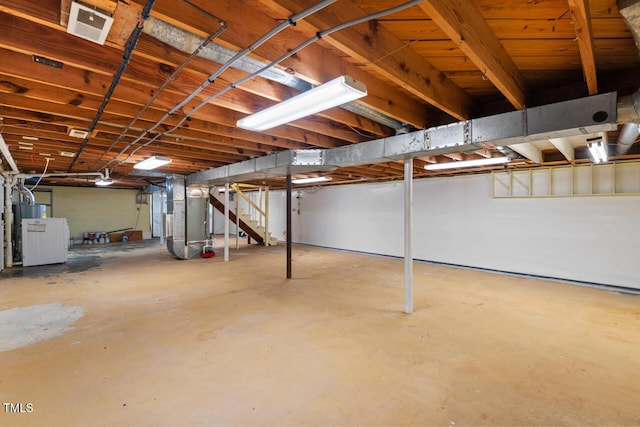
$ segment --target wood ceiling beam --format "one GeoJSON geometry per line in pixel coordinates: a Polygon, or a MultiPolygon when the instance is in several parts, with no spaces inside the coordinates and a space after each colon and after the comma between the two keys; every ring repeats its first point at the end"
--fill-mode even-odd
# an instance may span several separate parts
{"type": "MultiPolygon", "coordinates": [[[[47,116],[62,117],[85,122],[84,130],[93,119],[95,111],[66,104],[62,104],[33,99],[20,95],[5,93],[0,100],[0,105],[2,105],[35,113],[35,117],[47,120],[47,116]]],[[[130,122],[130,117],[120,115],[107,112],[102,117],[99,124],[107,126],[111,126],[115,127],[121,131],[130,122]]],[[[203,124],[202,127],[192,121],[190,121],[188,130],[197,130],[214,132],[220,126],[203,124]]],[[[217,138],[224,139],[235,135],[236,138],[242,139],[240,135],[245,133],[232,129],[224,135],[216,135],[217,138]]],[[[286,142],[282,148],[291,150],[294,146],[297,149],[309,148],[309,145],[297,144],[286,142]]],[[[170,135],[174,137],[193,135],[193,133],[188,132],[184,129],[179,129],[170,135]]],[[[275,147],[279,145],[278,140],[266,138],[270,146],[275,147]]],[[[142,129],[139,125],[131,130],[133,134],[139,134],[142,129]]],[[[254,147],[254,144],[249,144],[249,147],[254,147]]]]}
{"type": "MultiPolygon", "coordinates": [[[[395,84],[399,85],[420,99],[438,108],[459,119],[470,118],[472,100],[463,90],[446,77],[443,73],[428,62],[376,21],[370,22],[347,28],[322,38],[325,42],[380,73],[395,84]]],[[[349,0],[340,1],[339,8],[329,8],[319,11],[304,20],[320,30],[329,28],[343,23],[348,20],[364,16],[365,12],[349,0]]],[[[312,0],[272,0],[277,4],[293,12],[298,12],[301,8],[311,5],[312,0]]]]}
{"type": "MultiPolygon", "coordinates": [[[[251,80],[252,85],[250,91],[244,90],[246,85],[240,85],[235,89],[216,98],[213,103],[228,109],[237,111],[247,115],[267,108],[275,103],[291,97],[284,94],[292,91],[274,90],[273,86],[283,86],[258,77],[251,80]],[[262,92],[267,92],[268,98],[263,97],[262,92]]],[[[320,119],[304,118],[296,121],[294,127],[301,129],[306,132],[314,132],[333,138],[340,139],[353,143],[362,142],[366,140],[353,131],[346,132],[332,122],[343,120],[350,125],[361,123],[368,129],[377,133],[381,133],[381,136],[391,134],[389,129],[383,130],[381,126],[367,119],[359,122],[355,114],[341,109],[335,108],[324,112],[320,119]]],[[[187,55],[145,34],[140,40],[136,49],[135,55],[157,63],[163,63],[172,67],[176,67],[181,64],[187,55]]],[[[194,75],[195,80],[190,86],[195,89],[220,65],[202,58],[196,58],[188,66],[189,72],[194,75]]],[[[247,74],[237,70],[226,72],[207,88],[199,98],[199,101],[225,88],[247,74]]],[[[294,90],[293,94],[300,93],[294,90]]]]}
{"type": "MultiPolygon", "coordinates": [[[[75,151],[81,140],[70,137],[64,132],[48,130],[41,128],[36,131],[31,129],[26,129],[22,126],[14,126],[10,119],[6,119],[3,128],[3,135],[7,136],[6,141],[14,140],[16,144],[20,141],[25,141],[33,144],[34,149],[56,149],[58,156],[60,151],[75,151]],[[37,141],[22,139],[22,136],[37,137],[37,141]]],[[[232,153],[225,153],[209,148],[204,144],[197,144],[189,145],[182,143],[173,143],[169,141],[160,141],[152,143],[138,152],[142,153],[161,150],[155,154],[170,154],[179,158],[187,158],[227,163],[236,162],[248,159],[251,156],[232,153]]],[[[91,138],[91,145],[103,149],[111,146],[112,135],[99,132],[96,136],[91,138]]],[[[104,156],[107,161],[119,153],[120,149],[113,149],[104,156]]],[[[128,138],[125,142],[132,139],[128,138]]]]}
{"type": "MultiPolygon", "coordinates": [[[[101,103],[97,96],[89,95],[83,96],[81,92],[48,85],[47,83],[31,82],[10,76],[0,75],[0,91],[5,93],[17,102],[16,106],[25,105],[26,99],[38,99],[46,102],[39,107],[33,103],[28,105],[41,112],[55,114],[65,111],[67,117],[79,117],[85,119],[93,119],[92,114],[87,115],[86,112],[95,112],[101,103]],[[47,105],[51,105],[49,109],[42,109],[47,105]],[[78,110],[84,110],[81,115],[78,110]]],[[[337,145],[326,138],[319,139],[304,134],[300,136],[305,142],[292,141],[276,137],[229,126],[219,125],[207,120],[216,120],[219,115],[227,116],[223,110],[221,115],[219,107],[207,106],[200,111],[184,126],[171,133],[179,136],[187,130],[198,130],[204,132],[218,134],[213,138],[233,137],[265,145],[267,151],[272,151],[277,148],[294,149],[307,148],[314,144],[332,147],[337,145]]],[[[131,120],[138,112],[140,107],[125,101],[120,101],[114,96],[107,106],[101,122],[106,123],[112,121],[116,125],[123,127],[129,124],[131,120]]],[[[134,126],[137,132],[149,127],[164,115],[164,112],[150,107],[134,126]]],[[[177,114],[168,119],[160,129],[164,129],[169,125],[176,125],[181,116],[177,114]]],[[[125,98],[126,90],[122,94],[125,98]]]]}
{"type": "MultiPolygon", "coordinates": [[[[279,102],[301,93],[291,88],[265,79],[260,77],[256,77],[236,87],[239,90],[255,95],[255,101],[249,105],[252,109],[251,114],[257,110],[266,108],[275,102],[279,102]]],[[[186,59],[187,55],[183,52],[171,47],[164,43],[146,34],[142,34],[136,49],[136,54],[156,62],[164,62],[175,67],[179,65],[186,59]]],[[[317,115],[332,121],[358,127],[367,132],[383,137],[392,134],[390,129],[369,119],[362,117],[343,109],[335,108],[317,115]]],[[[202,80],[209,76],[220,65],[209,60],[197,57],[190,62],[188,68],[199,72],[202,80]]],[[[218,80],[225,86],[238,81],[246,77],[248,73],[234,68],[228,68],[218,80]]]]}
{"type": "Polygon", "coordinates": [[[598,93],[596,66],[595,61],[593,35],[588,0],[568,0],[569,8],[572,16],[575,29],[576,39],[578,43],[584,76],[588,89],[589,95],[594,95],[598,93]]]}
{"type": "MultiPolygon", "coordinates": [[[[63,62],[67,66],[72,66],[107,75],[111,75],[115,70],[113,65],[119,63],[122,52],[105,46],[96,50],[94,44],[59,31],[41,27],[37,28],[33,22],[25,21],[15,17],[0,14],[0,18],[4,21],[0,28],[0,47],[29,55],[34,53],[63,62]],[[33,44],[33,33],[40,33],[41,42],[33,44]]],[[[154,63],[133,55],[122,80],[127,80],[132,84],[141,84],[151,85],[152,90],[161,85],[171,71],[167,69],[167,65],[160,62],[154,63]]],[[[326,148],[344,145],[336,138],[294,127],[282,126],[259,134],[276,136],[326,148]]],[[[255,97],[247,93],[237,92],[231,95],[226,94],[215,100],[217,104],[223,103],[226,107],[247,112],[254,109],[248,106],[255,102],[255,97]]],[[[169,85],[174,89],[179,88],[186,96],[202,83],[206,76],[191,70],[186,70],[169,85]]],[[[215,82],[208,90],[203,91],[200,98],[208,96],[218,88],[226,86],[215,82]]],[[[245,114],[234,114],[232,119],[234,128],[238,118],[245,114]]],[[[304,126],[304,119],[297,121],[296,126],[304,126]]],[[[350,138],[350,142],[359,142],[363,138],[350,138]]],[[[312,128],[317,126],[317,121],[309,122],[312,128]]],[[[342,133],[351,137],[354,133],[342,133]]],[[[323,126],[324,131],[331,126],[323,126]]]]}
{"type": "MultiPolygon", "coordinates": [[[[183,62],[187,54],[174,49],[146,34],[142,34],[134,54],[162,64],[170,65],[175,67],[183,62]]],[[[321,115],[327,119],[340,122],[350,126],[361,126],[366,132],[381,136],[387,136],[392,133],[389,129],[377,123],[342,109],[334,109],[321,115]]],[[[262,97],[266,96],[273,101],[280,101],[297,93],[289,88],[265,80],[261,78],[255,78],[245,84],[238,86],[238,89],[262,97]]],[[[190,87],[196,88],[219,65],[202,58],[195,58],[189,65],[188,69],[198,71],[198,82],[190,87]]],[[[48,27],[57,30],[62,29],[53,23],[52,17],[57,15],[53,13],[44,13],[42,18],[38,19],[37,14],[33,17],[25,13],[16,12],[5,7],[4,12],[12,12],[22,18],[41,24],[48,19],[48,27]]],[[[297,125],[307,131],[323,133],[333,128],[325,124],[324,129],[317,122],[308,122],[312,127],[304,127],[305,121],[301,120],[297,125]]],[[[230,83],[238,80],[247,74],[237,70],[228,70],[225,75],[230,81],[218,79],[222,84],[218,86],[226,86],[230,83]]],[[[269,104],[264,104],[264,101],[255,100],[250,102],[246,101],[244,111],[248,113],[249,105],[255,109],[265,109],[269,104]]],[[[220,105],[233,109],[242,105],[237,97],[233,97],[232,102],[224,103],[224,95],[220,100],[220,105]]],[[[350,143],[363,142],[362,138],[358,139],[356,133],[348,132],[342,134],[350,143]]],[[[122,3],[117,7],[134,7],[122,3]]],[[[338,138],[341,136],[328,133],[327,135],[338,138]]],[[[42,4],[33,9],[44,9],[42,4]]]]}
{"type": "MultiPolygon", "coordinates": [[[[293,149],[309,147],[312,143],[329,144],[324,138],[319,141],[299,130],[295,131],[301,134],[297,137],[303,140],[303,145],[299,142],[257,132],[252,132],[236,128],[235,123],[241,115],[209,104],[194,114],[195,118],[203,119],[189,121],[189,128],[200,130],[209,134],[215,139],[232,138],[239,141],[243,141],[241,145],[268,152],[281,148],[293,149]],[[256,145],[251,147],[251,141],[256,145]]],[[[42,83],[57,88],[62,88],[99,97],[103,96],[104,88],[109,86],[111,79],[104,75],[92,72],[86,72],[70,66],[64,66],[64,76],[60,75],[60,70],[34,63],[29,56],[4,49],[0,49],[0,61],[3,65],[2,72],[13,77],[21,76],[23,69],[30,69],[28,78],[37,83],[42,83]]],[[[151,96],[152,88],[145,88],[143,84],[135,84],[124,79],[117,87],[112,97],[113,102],[120,101],[142,107],[151,96]]],[[[183,99],[183,95],[167,88],[153,103],[154,108],[171,108],[183,99]]],[[[29,88],[25,85],[14,86],[6,81],[4,89],[16,92],[26,92],[29,88]]],[[[183,127],[173,133],[177,135],[182,135],[190,132],[183,127]]],[[[76,99],[75,94],[68,99],[76,99]]]]}
{"type": "Polygon", "coordinates": [[[525,81],[511,58],[507,53],[491,28],[483,17],[474,0],[426,0],[419,5],[429,16],[447,35],[474,63],[480,70],[516,108],[521,109],[525,107],[527,90],[525,81]]]}
{"type": "MultiPolygon", "coordinates": [[[[290,70],[295,75],[315,85],[326,82],[340,75],[347,74],[366,84],[369,94],[358,102],[376,111],[419,128],[423,128],[427,123],[426,110],[420,102],[397,91],[394,85],[381,81],[347,60],[316,44],[312,44],[281,64],[282,69],[290,70]]],[[[256,38],[273,28],[277,22],[290,16],[291,12],[277,5],[268,16],[251,5],[242,6],[237,0],[216,0],[214,13],[228,23],[228,29],[215,41],[237,51],[245,48],[255,42],[256,38]],[[250,31],[247,31],[247,22],[251,22],[250,31]]],[[[211,22],[188,8],[180,7],[180,2],[169,0],[157,0],[151,15],[186,30],[194,32],[201,36],[207,34],[211,22]]],[[[296,31],[287,31],[285,41],[281,38],[268,41],[253,53],[263,60],[270,61],[306,40],[307,36],[299,33],[305,24],[303,20],[296,25],[296,31]]],[[[276,3],[261,1],[261,6],[272,6],[276,3]]],[[[134,0],[138,3],[144,3],[144,0],[134,0]]],[[[212,7],[202,6],[212,11],[212,7]]]]}
{"type": "MultiPolygon", "coordinates": [[[[215,150],[224,153],[254,156],[260,156],[274,151],[274,147],[257,144],[240,139],[187,129],[182,129],[170,136],[162,137],[161,142],[171,138],[180,140],[183,145],[215,150]]],[[[27,126],[31,126],[36,132],[43,122],[50,123],[67,128],[77,128],[84,129],[89,121],[85,119],[80,120],[51,114],[44,114],[32,111],[6,107],[0,107],[0,117],[11,118],[22,121],[27,126]]],[[[122,132],[122,127],[99,123],[96,128],[96,132],[108,134],[113,140],[122,132]]],[[[134,133],[142,130],[138,128],[133,128],[134,133]]],[[[128,135],[126,141],[131,139],[128,135]]]]}
{"type": "Polygon", "coordinates": [[[39,24],[53,28],[59,26],[60,16],[60,0],[29,0],[25,1],[5,0],[0,0],[0,12],[9,13],[15,16],[30,20],[39,24]]]}

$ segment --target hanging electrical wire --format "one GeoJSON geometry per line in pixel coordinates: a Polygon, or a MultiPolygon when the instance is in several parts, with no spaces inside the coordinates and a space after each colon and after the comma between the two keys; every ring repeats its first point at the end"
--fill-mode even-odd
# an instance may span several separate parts
{"type": "MultiPolygon", "coordinates": [[[[152,143],[162,136],[169,134],[182,126],[191,116],[195,112],[209,103],[216,98],[259,75],[265,71],[277,65],[323,37],[351,26],[404,10],[422,2],[424,0],[413,0],[397,6],[378,12],[351,20],[317,33],[315,35],[260,69],[229,85],[208,97],[195,107],[187,114],[174,126],[168,130],[154,135],[150,140],[139,146],[134,150],[124,159],[118,162],[113,168],[120,166],[138,151],[152,143]]],[[[240,53],[249,52],[247,47],[244,51],[240,52],[224,64],[221,68],[227,69],[232,63],[241,58],[240,53]]],[[[152,131],[162,122],[156,124],[151,128],[143,132],[143,134],[130,143],[131,147],[152,131]]],[[[161,120],[164,121],[178,107],[173,107],[175,108],[165,115],[161,120]]],[[[107,167],[116,160],[114,158],[103,167],[107,167]]],[[[196,96],[188,96],[189,100],[193,99],[196,96]]],[[[195,90],[199,93],[202,89],[195,90]]]]}
{"type": "Polygon", "coordinates": [[[49,164],[52,159],[48,157],[46,157],[46,164],[43,172],[37,181],[31,189],[31,191],[35,190],[43,178],[46,174],[48,169],[49,164]]]}

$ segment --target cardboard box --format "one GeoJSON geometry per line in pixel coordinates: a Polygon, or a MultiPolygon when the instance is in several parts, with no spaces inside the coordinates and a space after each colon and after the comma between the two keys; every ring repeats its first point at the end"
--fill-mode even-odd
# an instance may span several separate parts
{"type": "Polygon", "coordinates": [[[128,241],[138,241],[142,240],[143,236],[141,230],[129,230],[131,231],[108,233],[109,238],[111,242],[123,242],[123,236],[126,235],[128,236],[128,241]]]}

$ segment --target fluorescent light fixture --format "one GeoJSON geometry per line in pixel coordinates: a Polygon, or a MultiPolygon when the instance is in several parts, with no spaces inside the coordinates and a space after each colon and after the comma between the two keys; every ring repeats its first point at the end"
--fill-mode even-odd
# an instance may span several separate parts
{"type": "Polygon", "coordinates": [[[33,146],[23,145],[22,144],[18,146],[19,149],[24,150],[33,150],[33,146]]]}
{"type": "Polygon", "coordinates": [[[264,110],[239,120],[237,126],[250,130],[261,131],[275,127],[346,103],[358,99],[367,95],[367,89],[365,85],[349,76],[342,76],[270,107],[264,110]]]}
{"type": "Polygon", "coordinates": [[[293,178],[292,183],[297,184],[305,184],[321,182],[330,181],[333,179],[331,177],[321,176],[319,177],[314,177],[306,178],[294,179],[293,178]]]}
{"type": "Polygon", "coordinates": [[[22,136],[22,139],[27,140],[36,141],[40,139],[38,137],[28,136],[22,136]]]}
{"type": "Polygon", "coordinates": [[[508,163],[510,158],[506,157],[497,157],[477,159],[461,161],[456,161],[444,163],[432,164],[426,165],[424,169],[431,170],[439,170],[461,168],[471,167],[492,165],[508,163]]]}
{"type": "Polygon", "coordinates": [[[149,170],[154,169],[172,162],[171,158],[160,156],[153,156],[146,159],[134,165],[134,169],[149,170]]]}
{"type": "Polygon", "coordinates": [[[587,141],[587,146],[592,157],[595,163],[602,163],[608,161],[608,155],[606,147],[602,138],[598,138],[597,140],[587,141]]]}
{"type": "Polygon", "coordinates": [[[95,182],[95,185],[98,186],[108,186],[113,184],[113,180],[110,178],[103,178],[95,182]]]}

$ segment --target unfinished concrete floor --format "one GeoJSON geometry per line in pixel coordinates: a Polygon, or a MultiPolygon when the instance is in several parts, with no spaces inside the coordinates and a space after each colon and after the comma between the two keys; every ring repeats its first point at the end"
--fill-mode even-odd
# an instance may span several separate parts
{"type": "Polygon", "coordinates": [[[0,282],[0,310],[49,304],[84,311],[63,335],[0,353],[0,395],[3,402],[32,404],[33,413],[0,413],[0,425],[98,426],[166,426],[431,425],[640,425],[640,297],[547,281],[520,278],[419,263],[415,265],[415,314],[403,315],[402,260],[300,246],[294,246],[294,280],[285,280],[285,247],[242,247],[227,264],[221,258],[174,261],[161,245],[136,247],[132,245],[74,251],[70,264],[8,271],[0,282]]]}

